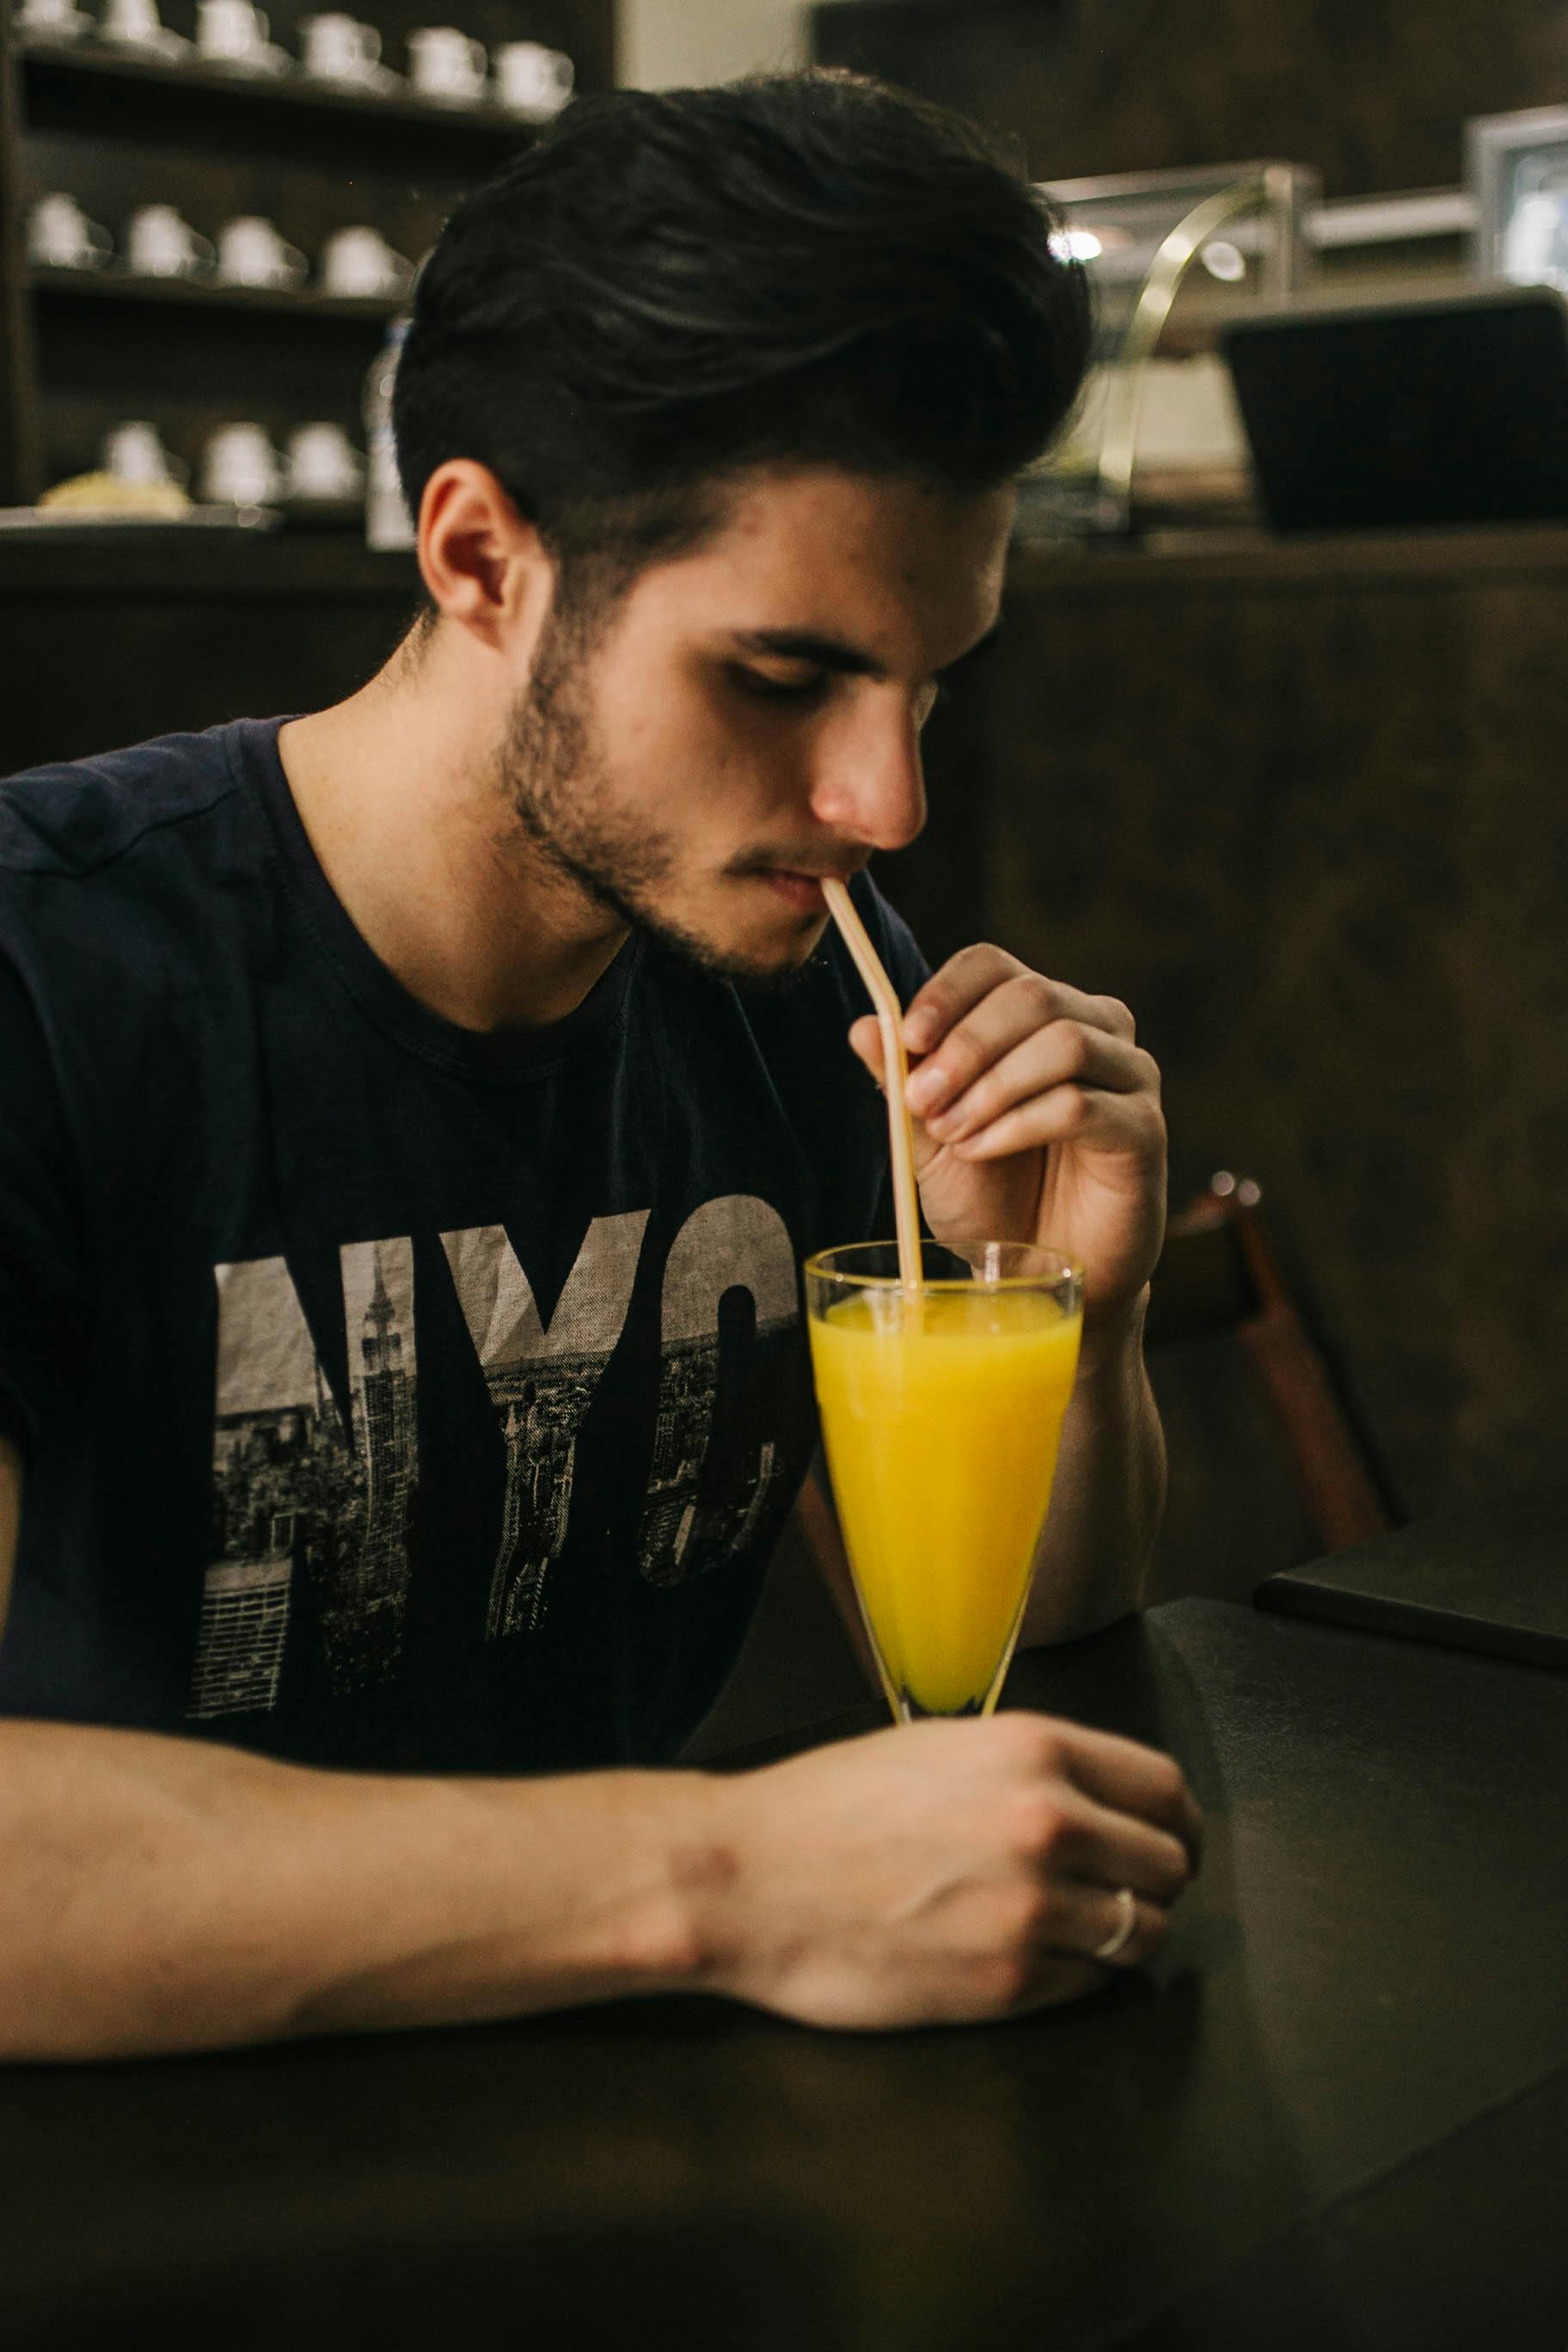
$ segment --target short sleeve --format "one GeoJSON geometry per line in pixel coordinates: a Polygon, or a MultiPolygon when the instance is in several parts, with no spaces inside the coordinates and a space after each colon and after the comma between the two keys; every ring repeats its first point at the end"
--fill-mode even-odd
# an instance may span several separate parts
{"type": "Polygon", "coordinates": [[[0,953],[0,1429],[32,1453],[50,1415],[60,1408],[73,1365],[79,1357],[84,1328],[84,1246],[78,1167],[58,1079],[37,1010],[15,966],[0,953]]]}

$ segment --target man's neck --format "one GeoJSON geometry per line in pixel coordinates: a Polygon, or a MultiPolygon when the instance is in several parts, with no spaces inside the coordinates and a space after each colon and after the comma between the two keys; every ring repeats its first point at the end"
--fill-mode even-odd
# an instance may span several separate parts
{"type": "Polygon", "coordinates": [[[331,886],[372,950],[418,1002],[459,1027],[480,1032],[547,1026],[575,1010],[612,962],[626,935],[624,923],[594,906],[569,880],[542,867],[508,806],[496,761],[507,714],[489,701],[462,649],[437,642],[403,646],[378,676],[347,701],[283,726],[278,740],[283,768],[310,842],[331,886]]]}

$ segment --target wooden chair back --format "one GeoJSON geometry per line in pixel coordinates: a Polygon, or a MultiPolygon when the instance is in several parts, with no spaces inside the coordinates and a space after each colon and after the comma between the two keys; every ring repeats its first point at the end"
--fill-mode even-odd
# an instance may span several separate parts
{"type": "Polygon", "coordinates": [[[1170,1220],[1164,1249],[1151,1286],[1148,1344],[1151,1352],[1229,1331],[1250,1362],[1277,1426],[1305,1508],[1324,1551],[1358,1542],[1404,1521],[1405,1514],[1377,1453],[1369,1430],[1304,1298],[1290,1281],[1264,1213],[1259,1185],[1225,1171],[1170,1220]]]}

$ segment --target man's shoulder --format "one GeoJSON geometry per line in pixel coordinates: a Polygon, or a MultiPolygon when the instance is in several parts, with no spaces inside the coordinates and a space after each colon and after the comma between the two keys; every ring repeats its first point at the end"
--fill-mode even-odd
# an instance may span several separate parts
{"type": "Polygon", "coordinates": [[[172,845],[243,788],[242,744],[245,731],[258,723],[240,720],[199,733],[173,734],[92,757],[34,768],[0,782],[0,881],[54,877],[85,879],[119,866],[151,845],[172,845]]]}

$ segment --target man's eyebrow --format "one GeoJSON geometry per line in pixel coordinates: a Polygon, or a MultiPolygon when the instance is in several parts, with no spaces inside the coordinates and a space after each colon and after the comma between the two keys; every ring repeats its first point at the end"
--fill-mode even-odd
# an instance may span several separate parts
{"type": "MultiPolygon", "coordinates": [[[[806,631],[765,628],[734,633],[732,641],[738,650],[808,662],[831,672],[881,679],[889,675],[885,666],[861,649],[837,638],[806,631]]],[[[997,621],[964,653],[935,675],[949,677],[989,649],[1000,635],[1003,624],[997,621]]]]}
{"type": "Polygon", "coordinates": [[[820,667],[844,674],[881,678],[888,675],[885,667],[863,651],[838,639],[810,632],[766,628],[734,633],[732,641],[739,650],[812,663],[820,667]]]}

